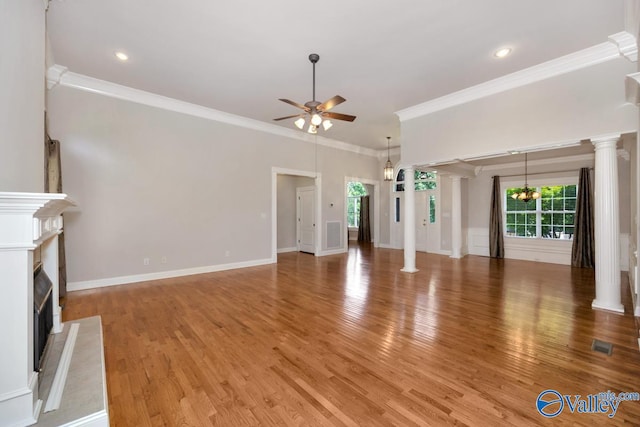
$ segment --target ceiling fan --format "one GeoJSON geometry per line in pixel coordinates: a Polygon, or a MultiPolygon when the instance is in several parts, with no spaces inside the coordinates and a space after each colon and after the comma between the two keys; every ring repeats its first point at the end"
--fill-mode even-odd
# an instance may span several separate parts
{"type": "Polygon", "coordinates": [[[328,111],[332,108],[346,101],[346,99],[337,95],[322,103],[315,100],[315,65],[319,60],[319,54],[309,54],[309,59],[313,66],[313,100],[307,102],[303,105],[287,99],[278,99],[305,111],[303,113],[277,118],[273,121],[278,121],[297,117],[294,123],[300,129],[304,128],[306,121],[305,117],[310,116],[310,122],[308,132],[313,134],[317,133],[317,129],[321,124],[324,130],[328,130],[332,125],[330,119],[342,120],[351,122],[355,120],[356,116],[332,112],[328,111]]]}

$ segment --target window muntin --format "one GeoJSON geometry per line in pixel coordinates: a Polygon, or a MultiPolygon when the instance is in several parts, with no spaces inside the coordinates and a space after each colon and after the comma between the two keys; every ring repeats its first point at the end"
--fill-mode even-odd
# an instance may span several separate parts
{"type": "MultiPolygon", "coordinates": [[[[415,187],[415,191],[435,190],[437,187],[437,172],[429,172],[416,170],[414,171],[415,187]]],[[[395,191],[404,191],[404,184],[405,176],[404,169],[400,169],[396,177],[395,187],[395,191]]]]}
{"type": "Polygon", "coordinates": [[[522,190],[521,188],[508,188],[505,192],[505,235],[513,237],[557,239],[572,239],[574,232],[577,185],[566,185],[542,186],[535,189],[542,194],[539,199],[526,202],[512,199],[511,195],[522,190]]]}

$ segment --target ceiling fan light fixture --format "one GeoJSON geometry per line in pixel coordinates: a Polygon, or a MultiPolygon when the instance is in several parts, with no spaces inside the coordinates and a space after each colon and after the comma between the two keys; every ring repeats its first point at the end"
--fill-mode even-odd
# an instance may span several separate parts
{"type": "Polygon", "coordinates": [[[275,121],[287,120],[293,118],[298,118],[293,122],[299,129],[304,130],[305,125],[305,118],[309,118],[313,128],[308,128],[308,133],[316,133],[319,126],[322,125],[324,130],[328,130],[332,125],[331,121],[323,119],[325,117],[337,120],[352,122],[356,119],[356,116],[339,113],[330,112],[328,111],[347,100],[341,96],[337,95],[323,102],[316,101],[315,66],[319,59],[319,54],[310,54],[309,59],[312,64],[313,71],[312,90],[312,100],[305,103],[304,105],[287,99],[281,98],[279,100],[300,109],[304,111],[304,113],[285,116],[273,119],[275,121]]]}
{"type": "Polygon", "coordinates": [[[313,134],[317,134],[317,126],[310,124],[308,129],[308,133],[313,134]]]}

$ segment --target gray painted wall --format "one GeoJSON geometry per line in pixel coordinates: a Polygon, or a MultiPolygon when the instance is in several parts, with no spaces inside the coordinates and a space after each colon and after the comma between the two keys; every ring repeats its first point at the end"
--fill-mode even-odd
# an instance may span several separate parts
{"type": "MultiPolygon", "coordinates": [[[[271,258],[271,167],[310,171],[317,169],[322,175],[322,221],[343,221],[344,176],[359,176],[375,180],[379,175],[377,158],[321,146],[315,147],[311,143],[163,110],[65,87],[55,87],[48,96],[52,137],[61,140],[65,191],[78,201],[79,209],[65,215],[69,282],[86,281],[182,269],[264,260],[271,258]],[[150,265],[142,265],[145,257],[150,258],[150,265]],[[330,209],[329,200],[336,205],[330,209]],[[166,264],[159,263],[166,256],[166,264]]],[[[322,248],[326,250],[326,237],[322,232],[322,248]]]]}
{"type": "Polygon", "coordinates": [[[44,188],[44,125],[45,95],[44,67],[45,63],[45,12],[42,0],[3,0],[0,4],[0,50],[2,54],[0,73],[0,191],[23,192],[42,192],[44,188]]]}

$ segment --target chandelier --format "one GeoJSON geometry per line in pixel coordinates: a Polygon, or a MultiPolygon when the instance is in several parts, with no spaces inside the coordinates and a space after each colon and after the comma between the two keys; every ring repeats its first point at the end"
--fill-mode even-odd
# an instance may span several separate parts
{"type": "Polygon", "coordinates": [[[526,203],[531,200],[539,199],[540,193],[535,190],[528,187],[527,178],[527,153],[525,153],[525,184],[524,188],[522,188],[520,192],[513,193],[511,197],[515,200],[520,200],[526,203]]]}
{"type": "Polygon", "coordinates": [[[394,168],[392,163],[390,160],[390,150],[389,146],[391,137],[387,137],[388,147],[388,159],[384,168],[384,181],[393,181],[394,168]]]}

